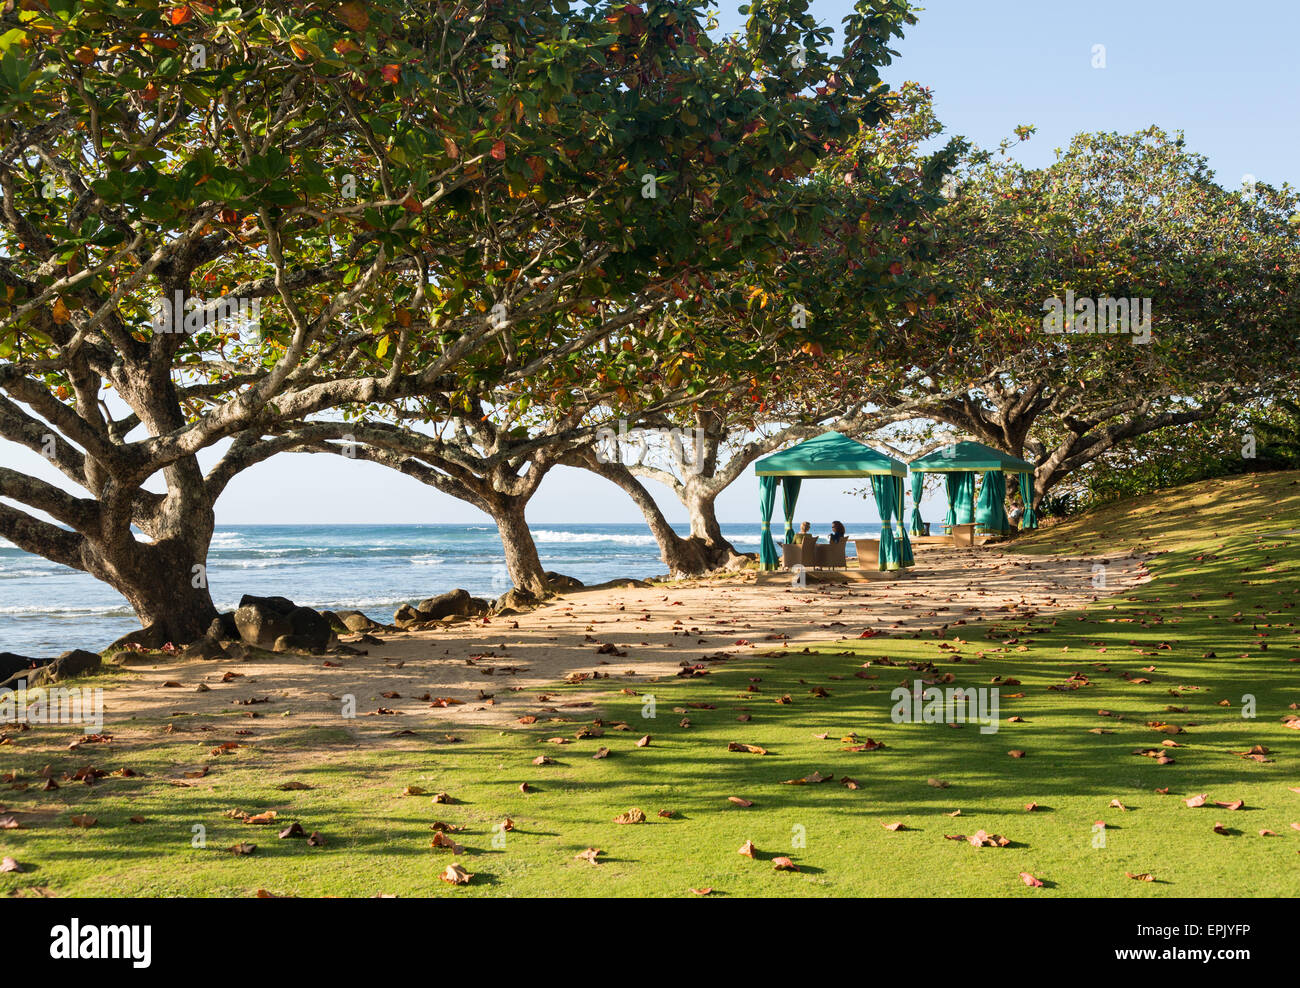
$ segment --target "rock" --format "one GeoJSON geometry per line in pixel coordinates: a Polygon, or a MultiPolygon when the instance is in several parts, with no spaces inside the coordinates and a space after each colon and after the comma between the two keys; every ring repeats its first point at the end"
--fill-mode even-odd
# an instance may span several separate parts
{"type": "Polygon", "coordinates": [[[562,590],[580,588],[584,586],[583,582],[573,577],[568,576],[550,571],[546,571],[544,576],[552,590],[562,590]]]}
{"type": "Polygon", "coordinates": [[[276,647],[280,639],[288,639],[287,648],[321,652],[330,645],[333,633],[328,619],[320,613],[310,608],[300,607],[284,597],[258,597],[245,595],[233,615],[241,639],[248,644],[275,650],[283,650],[276,647]]]}
{"type": "Polygon", "coordinates": [[[34,658],[23,656],[8,652],[0,652],[0,680],[5,680],[17,673],[24,671],[31,670],[48,663],[53,660],[46,658],[34,658]]]}
{"type": "Polygon", "coordinates": [[[469,612],[472,599],[467,590],[458,588],[440,595],[422,600],[416,607],[422,621],[428,621],[437,620],[450,615],[466,616],[469,612]]]}
{"type": "Polygon", "coordinates": [[[245,595],[234,613],[234,617],[240,637],[245,643],[266,648],[272,647],[277,639],[293,632],[288,620],[288,614],[294,605],[287,601],[289,607],[279,607],[279,598],[261,598],[245,595]]]}
{"type": "Polygon", "coordinates": [[[353,644],[364,644],[372,646],[381,646],[385,644],[383,640],[369,634],[362,634],[353,644]]]}
{"type": "Polygon", "coordinates": [[[343,634],[348,633],[348,629],[342,620],[339,614],[330,610],[324,610],[319,612],[327,621],[332,631],[336,634],[343,634]]]}
{"type": "Polygon", "coordinates": [[[227,654],[221,643],[212,637],[205,636],[185,647],[180,653],[180,657],[185,660],[214,660],[227,658],[227,654]]]}
{"type": "Polygon", "coordinates": [[[525,588],[513,587],[494,601],[492,608],[492,614],[502,615],[508,613],[512,614],[535,607],[539,602],[537,596],[525,588]]]}
{"type": "Polygon", "coordinates": [[[207,637],[218,642],[238,641],[241,637],[234,616],[234,611],[219,614],[211,623],[207,632],[207,637]]]}
{"type": "Polygon", "coordinates": [[[57,658],[49,662],[33,672],[27,679],[29,687],[55,682],[98,671],[102,664],[101,655],[84,650],[72,650],[63,653],[57,658]]]}
{"type": "Polygon", "coordinates": [[[155,665],[160,661],[160,657],[154,654],[123,649],[109,654],[107,662],[113,665],[124,667],[155,665]]]}
{"type": "Polygon", "coordinates": [[[108,652],[123,648],[129,645],[137,645],[143,648],[153,650],[161,649],[169,640],[163,627],[157,622],[146,627],[123,636],[111,643],[104,651],[108,652]]]}
{"type": "Polygon", "coordinates": [[[382,625],[369,618],[361,612],[356,610],[346,610],[337,613],[337,617],[348,632],[365,632],[382,629],[382,625]]]}
{"type": "Polygon", "coordinates": [[[327,619],[316,610],[306,607],[295,607],[288,615],[292,637],[298,642],[299,646],[313,652],[324,651],[331,643],[333,632],[327,619]]]}
{"type": "Polygon", "coordinates": [[[470,602],[471,609],[469,613],[473,616],[480,616],[488,614],[491,609],[492,602],[488,599],[477,597],[471,597],[470,602]]]}
{"type": "Polygon", "coordinates": [[[418,611],[409,605],[403,605],[394,612],[393,624],[399,628],[408,628],[421,623],[422,619],[418,611]]]}
{"type": "Polygon", "coordinates": [[[237,661],[247,661],[252,658],[252,653],[249,647],[242,642],[235,642],[225,647],[226,658],[237,661]]]}

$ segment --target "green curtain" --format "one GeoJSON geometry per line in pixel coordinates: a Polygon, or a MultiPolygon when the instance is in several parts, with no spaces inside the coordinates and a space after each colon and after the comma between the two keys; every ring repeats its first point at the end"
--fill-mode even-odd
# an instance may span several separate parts
{"type": "Polygon", "coordinates": [[[1001,471],[990,471],[983,474],[978,507],[976,513],[976,522],[979,530],[996,534],[1006,534],[1011,528],[1005,512],[1006,483],[1005,476],[1001,471]]]}
{"type": "Polygon", "coordinates": [[[876,475],[871,478],[872,488],[876,505],[881,519],[881,528],[879,552],[879,566],[881,570],[896,570],[901,568],[901,559],[898,546],[891,524],[896,498],[892,475],[876,475]]]}
{"type": "Polygon", "coordinates": [[[912,566],[914,562],[914,555],[906,527],[904,523],[904,486],[902,477],[895,476],[890,478],[892,480],[896,501],[896,512],[898,527],[898,549],[900,566],[904,568],[912,566]]]}
{"type": "Polygon", "coordinates": [[[1038,525],[1038,518],[1033,506],[1033,478],[1031,474],[1023,473],[1019,475],[1019,484],[1021,496],[1024,506],[1024,513],[1021,520],[1021,527],[1025,530],[1036,529],[1038,525]]]}
{"type": "Polygon", "coordinates": [[[771,520],[775,504],[775,497],[778,478],[764,475],[760,480],[760,506],[762,522],[761,529],[760,562],[762,570],[772,570],[778,568],[780,560],[771,533],[771,520]]]}
{"type": "Polygon", "coordinates": [[[919,536],[923,534],[923,521],[920,511],[920,505],[923,494],[924,475],[920,473],[911,473],[911,492],[913,505],[910,520],[910,534],[919,536]]]}
{"type": "Polygon", "coordinates": [[[793,543],[794,538],[793,517],[801,485],[801,479],[796,477],[783,477],[782,484],[783,506],[785,521],[784,543],[788,545],[793,543]]]}
{"type": "Polygon", "coordinates": [[[947,502],[947,508],[944,521],[944,527],[949,528],[956,524],[955,504],[957,500],[959,483],[957,473],[947,472],[942,474],[945,484],[945,490],[947,502]]]}
{"type": "Polygon", "coordinates": [[[971,471],[956,471],[947,475],[954,479],[950,484],[950,492],[955,483],[955,494],[949,493],[954,505],[954,519],[953,524],[969,524],[975,522],[975,473],[971,471]]]}

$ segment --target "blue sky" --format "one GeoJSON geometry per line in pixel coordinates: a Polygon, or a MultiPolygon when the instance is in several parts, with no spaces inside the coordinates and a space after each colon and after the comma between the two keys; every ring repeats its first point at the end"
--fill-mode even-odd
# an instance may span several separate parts
{"type": "MultiPolygon", "coordinates": [[[[1272,184],[1300,182],[1300,69],[1294,47],[1300,32],[1300,1],[1264,0],[1236,4],[1190,0],[931,0],[898,48],[901,56],[885,72],[888,82],[914,79],[932,88],[939,116],[950,132],[991,147],[1021,124],[1037,125],[1037,134],[1017,152],[1028,165],[1043,164],[1077,132],[1095,130],[1130,132],[1155,124],[1169,131],[1184,130],[1190,148],[1207,156],[1222,184],[1236,186],[1247,173],[1272,184]],[[1105,45],[1105,68],[1093,68],[1093,45],[1105,45]]],[[[483,517],[472,507],[383,468],[326,455],[278,457],[235,478],[217,507],[218,523],[371,522],[480,522],[483,517]]],[[[642,516],[613,485],[584,472],[557,468],[543,483],[527,512],[531,522],[639,522],[642,516]]],[[[848,485],[824,480],[804,487],[798,512],[823,532],[831,519],[868,520],[876,514],[866,503],[845,493],[848,485]]],[[[718,515],[725,521],[753,521],[757,514],[757,484],[749,474],[721,496],[718,515]]],[[[852,5],[844,0],[816,0],[811,8],[822,21],[837,26],[852,5]]],[[[0,463],[38,470],[46,465],[24,452],[0,447],[0,463]]],[[[721,7],[725,30],[741,24],[730,0],[721,7]]],[[[660,500],[673,520],[685,517],[667,491],[660,500]]],[[[926,517],[937,517],[942,507],[929,506],[926,517]]]]}

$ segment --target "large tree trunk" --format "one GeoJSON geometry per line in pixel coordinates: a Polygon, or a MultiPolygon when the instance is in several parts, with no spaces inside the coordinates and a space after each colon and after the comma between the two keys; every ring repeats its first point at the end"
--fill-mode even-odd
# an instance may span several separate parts
{"type": "Polygon", "coordinates": [[[723,536],[716,514],[715,504],[718,492],[688,480],[681,499],[688,512],[691,538],[701,542],[714,554],[728,556],[736,554],[733,545],[723,536]]]}
{"type": "Polygon", "coordinates": [[[684,538],[675,531],[650,493],[634,474],[622,463],[602,462],[593,455],[584,454],[574,457],[574,463],[609,480],[627,493],[641,511],[660,549],[662,559],[672,577],[687,577],[701,575],[725,564],[735,553],[731,546],[722,536],[713,509],[715,496],[700,496],[690,505],[692,534],[684,538]]]}
{"type": "Polygon", "coordinates": [[[81,551],[86,571],[116,588],[130,603],[151,642],[185,645],[203,636],[217,615],[208,586],[205,561],[212,530],[196,519],[191,529],[182,534],[153,543],[141,542],[131,538],[107,544],[87,541],[81,551]]]}
{"type": "Polygon", "coordinates": [[[515,586],[527,590],[540,597],[549,594],[549,588],[534,540],[525,518],[526,499],[499,494],[489,501],[486,506],[498,528],[503,547],[508,573],[515,586]]]}

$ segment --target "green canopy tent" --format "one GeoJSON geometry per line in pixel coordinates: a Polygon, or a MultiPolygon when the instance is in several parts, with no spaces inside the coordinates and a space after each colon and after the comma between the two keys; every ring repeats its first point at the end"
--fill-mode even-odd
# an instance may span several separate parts
{"type": "Polygon", "coordinates": [[[760,507],[762,512],[761,567],[766,570],[778,569],[780,561],[771,532],[771,519],[775,504],[778,481],[782,487],[787,545],[793,537],[793,517],[801,484],[804,479],[871,477],[873,493],[882,521],[879,556],[880,569],[899,569],[912,565],[913,556],[903,511],[903,480],[907,471],[906,465],[838,432],[831,431],[758,461],[754,469],[760,481],[760,507]],[[890,522],[895,518],[898,526],[897,537],[890,522]]]}
{"type": "Polygon", "coordinates": [[[1006,493],[1005,474],[1020,474],[1020,489],[1026,508],[1022,524],[1025,529],[1037,528],[1037,518],[1032,506],[1032,478],[1035,468],[1032,463],[976,442],[964,441],[941,448],[913,461],[909,466],[913,474],[936,473],[944,475],[949,504],[945,525],[975,523],[980,531],[1004,534],[1012,530],[1003,506],[1006,493]],[[975,473],[984,473],[978,505],[975,496],[975,473]]]}

